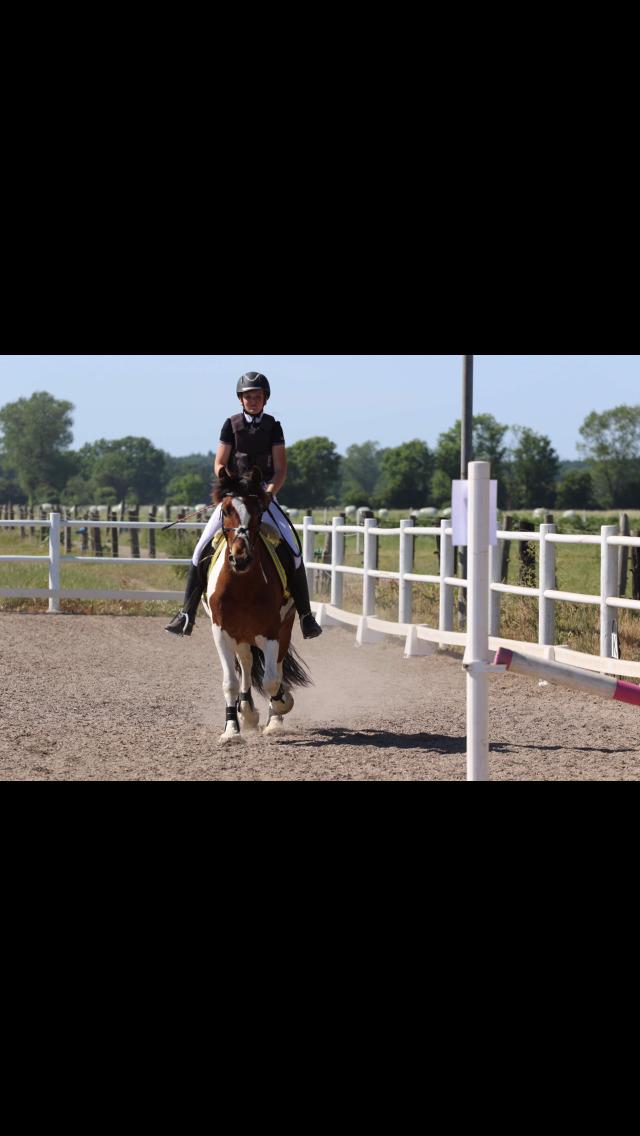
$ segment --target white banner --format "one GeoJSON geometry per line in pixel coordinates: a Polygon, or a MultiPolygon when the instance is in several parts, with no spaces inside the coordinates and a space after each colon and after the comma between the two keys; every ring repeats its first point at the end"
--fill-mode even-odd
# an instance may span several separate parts
{"type": "MultiPolygon", "coordinates": [[[[465,480],[453,480],[452,485],[452,545],[468,545],[468,500],[469,482],[465,480]]],[[[490,480],[489,516],[489,545],[497,545],[497,480],[490,480]]]]}

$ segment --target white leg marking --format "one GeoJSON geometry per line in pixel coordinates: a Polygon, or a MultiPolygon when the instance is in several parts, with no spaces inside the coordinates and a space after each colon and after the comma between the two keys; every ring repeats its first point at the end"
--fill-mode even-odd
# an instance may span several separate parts
{"type": "MultiPolygon", "coordinates": [[[[239,691],[239,682],[235,672],[235,658],[237,647],[236,643],[228,634],[217,625],[213,623],[212,627],[214,640],[217,648],[223,672],[223,689],[226,706],[235,706],[239,691]]],[[[238,724],[236,720],[226,721],[225,729],[218,739],[220,743],[236,742],[241,740],[238,724]]]]}
{"type": "Polygon", "coordinates": [[[213,624],[213,636],[223,670],[223,690],[227,707],[233,705],[239,695],[239,681],[235,671],[235,658],[238,648],[235,640],[225,631],[216,624],[213,624]]]}
{"type": "MultiPolygon", "coordinates": [[[[244,692],[251,691],[251,675],[253,658],[251,648],[248,644],[239,644],[236,652],[241,669],[240,691],[244,692]]],[[[256,729],[259,722],[259,713],[257,709],[251,706],[249,702],[240,700],[238,713],[241,729],[256,729]]]]}
{"type": "Polygon", "coordinates": [[[278,640],[268,640],[263,636],[256,636],[256,645],[263,651],[265,663],[265,676],[263,682],[264,688],[270,696],[278,691],[281,680],[281,667],[279,673],[277,660],[279,649],[279,645],[278,640]]]}
{"type": "MultiPolygon", "coordinates": [[[[272,694],[269,704],[269,712],[268,719],[262,734],[272,734],[284,730],[283,716],[291,711],[294,705],[294,701],[293,697],[288,689],[284,687],[283,698],[277,701],[272,694]]],[[[278,692],[282,683],[282,663],[277,663],[278,681],[278,685],[274,693],[278,692]]]]}

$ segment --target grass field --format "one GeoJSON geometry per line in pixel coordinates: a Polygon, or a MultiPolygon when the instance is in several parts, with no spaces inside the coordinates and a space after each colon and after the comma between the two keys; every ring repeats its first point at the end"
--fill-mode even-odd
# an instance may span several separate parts
{"type": "MultiPolygon", "coordinates": [[[[162,557],[190,557],[197,533],[175,533],[157,534],[157,561],[148,561],[148,533],[140,531],[141,559],[138,564],[70,564],[61,566],[61,587],[68,588],[182,590],[186,568],[161,564],[162,557]]],[[[557,588],[561,590],[597,595],[600,587],[600,548],[581,545],[556,545],[557,588]]],[[[599,651],[599,610],[596,606],[556,602],[556,642],[596,655],[599,651]]],[[[500,633],[505,637],[533,642],[537,640],[537,601],[532,597],[502,596],[500,633]]],[[[132,600],[61,600],[63,611],[106,614],[172,614],[176,603],[157,601],[138,601],[132,600]]],[[[46,563],[0,563],[0,587],[46,587],[48,576],[46,563]]],[[[19,530],[0,529],[0,554],[47,554],[47,534],[40,529],[26,530],[26,538],[21,540],[19,530]]],[[[438,586],[417,583],[413,587],[413,621],[438,626],[438,586]]],[[[640,657],[640,618],[633,612],[619,611],[617,616],[623,656],[627,658],[640,657]]],[[[618,523],[618,514],[581,514],[570,519],[557,518],[559,532],[599,532],[600,525],[618,523]]],[[[435,536],[415,537],[414,572],[420,574],[438,574],[435,536]]],[[[396,581],[376,581],[376,612],[380,617],[397,620],[398,586],[396,581]]],[[[398,537],[379,538],[379,569],[398,571],[398,537]]],[[[345,576],[343,606],[350,611],[361,611],[362,578],[345,576]]],[[[0,597],[0,610],[47,610],[46,599],[0,597]]],[[[351,534],[345,537],[345,563],[362,567],[362,540],[351,534]]],[[[511,543],[508,583],[520,583],[520,542],[511,543]]],[[[316,574],[320,589],[312,594],[315,599],[328,599],[328,575],[316,574]]],[[[392,512],[379,527],[394,527],[406,513],[392,512]]],[[[320,559],[326,534],[315,534],[315,556],[320,559]]],[[[120,556],[130,555],[126,534],[120,533],[120,556]]],[[[640,528],[640,512],[629,514],[632,532],[640,528]]],[[[324,523],[324,509],[314,512],[314,523],[324,523]]],[[[104,553],[110,555],[107,531],[103,530],[104,553]]],[[[80,539],[74,534],[74,555],[80,552],[80,539]]],[[[631,596],[631,581],[628,575],[626,595],[631,596]]],[[[435,521],[426,521],[425,526],[439,524],[435,521]]]]}

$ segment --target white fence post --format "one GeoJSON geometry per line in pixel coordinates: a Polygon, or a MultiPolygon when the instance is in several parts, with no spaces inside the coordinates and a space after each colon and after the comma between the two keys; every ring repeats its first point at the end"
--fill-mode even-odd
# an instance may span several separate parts
{"type": "Polygon", "coordinates": [[[539,644],[552,646],[555,641],[555,600],[545,598],[545,591],[555,589],[556,562],[555,550],[556,544],[546,539],[547,534],[556,532],[556,524],[540,524],[539,574],[539,605],[538,638],[539,644]]]}
{"type": "Polygon", "coordinates": [[[377,537],[369,531],[377,524],[375,518],[364,518],[364,547],[363,566],[364,570],[363,581],[363,601],[362,612],[363,616],[375,616],[375,577],[369,576],[369,572],[376,569],[376,547],[377,537]]]}
{"type": "Polygon", "coordinates": [[[60,548],[61,514],[52,511],[49,515],[49,585],[50,592],[48,606],[48,613],[60,613],[60,548]]]}
{"type": "Polygon", "coordinates": [[[336,570],[336,565],[344,564],[344,549],[345,541],[344,534],[340,530],[344,524],[343,518],[339,515],[332,518],[332,543],[331,574],[331,605],[337,608],[342,608],[344,575],[336,570]]]}
{"type": "Polygon", "coordinates": [[[454,608],[452,587],[444,583],[445,578],[453,576],[454,562],[454,550],[451,536],[447,534],[447,526],[451,524],[450,520],[442,519],[441,524],[439,573],[440,577],[439,598],[439,630],[449,631],[453,630],[453,612],[454,608]]]}
{"type": "MultiPolygon", "coordinates": [[[[309,526],[313,520],[312,515],[305,514],[303,518],[303,540],[302,544],[303,552],[303,562],[306,564],[314,559],[313,553],[314,551],[314,533],[310,531],[309,526]]],[[[306,573],[309,590],[313,588],[314,582],[312,576],[312,570],[306,567],[306,573]]]]}
{"type": "MultiPolygon", "coordinates": [[[[490,588],[489,597],[489,634],[495,637],[499,636],[501,604],[501,593],[490,588]]],[[[489,566],[491,583],[501,583],[502,559],[501,542],[489,547],[489,566]]]]}
{"type": "Polygon", "coordinates": [[[618,525],[601,526],[601,570],[600,593],[600,657],[612,658],[609,612],[607,605],[607,598],[618,597],[618,579],[617,566],[618,554],[617,547],[607,543],[607,537],[618,535],[618,525]]]}
{"type": "Polygon", "coordinates": [[[490,462],[475,461],[468,464],[469,493],[468,512],[467,578],[467,647],[464,659],[467,675],[467,781],[488,781],[488,629],[489,607],[487,598],[489,590],[489,516],[490,462]]]}
{"type": "Polygon", "coordinates": [[[411,519],[400,519],[399,555],[399,610],[398,619],[399,623],[412,623],[412,583],[405,580],[405,574],[413,572],[413,550],[414,538],[404,531],[413,524],[411,519]]]}

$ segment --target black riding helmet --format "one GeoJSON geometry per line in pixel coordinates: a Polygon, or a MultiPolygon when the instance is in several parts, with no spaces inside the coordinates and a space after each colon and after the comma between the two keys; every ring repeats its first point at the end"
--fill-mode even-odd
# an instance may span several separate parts
{"type": "Polygon", "coordinates": [[[263,374],[256,372],[249,372],[242,375],[237,383],[236,390],[238,398],[249,391],[256,390],[263,390],[265,397],[265,404],[270,396],[270,386],[268,380],[263,374]]]}

